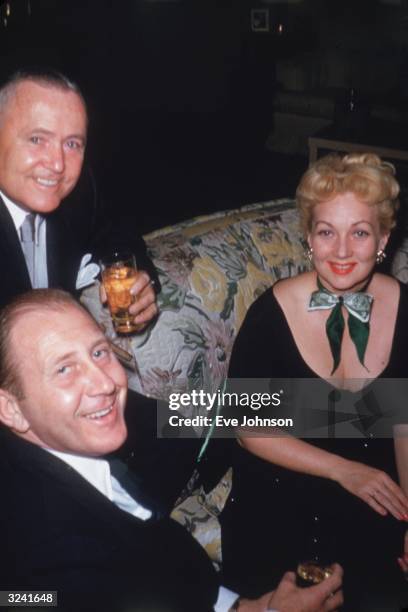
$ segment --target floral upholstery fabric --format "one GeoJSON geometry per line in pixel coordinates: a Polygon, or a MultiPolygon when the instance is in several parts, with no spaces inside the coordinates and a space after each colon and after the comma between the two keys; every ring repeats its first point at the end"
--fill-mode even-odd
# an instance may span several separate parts
{"type": "Polygon", "coordinates": [[[392,274],[399,280],[404,283],[408,283],[408,238],[404,238],[403,242],[398,249],[393,259],[391,269],[392,274]]]}
{"type": "Polygon", "coordinates": [[[160,276],[162,290],[158,297],[160,314],[156,324],[141,334],[126,338],[115,338],[108,310],[100,306],[97,286],[85,290],[82,300],[98,320],[102,322],[115,342],[132,355],[132,371],[129,376],[129,386],[145,395],[166,399],[170,393],[199,389],[215,392],[226,378],[233,341],[251,303],[278,279],[294,275],[309,268],[309,263],[305,256],[305,244],[299,230],[298,215],[293,201],[285,199],[201,217],[159,230],[145,237],[147,247],[160,276]]]}

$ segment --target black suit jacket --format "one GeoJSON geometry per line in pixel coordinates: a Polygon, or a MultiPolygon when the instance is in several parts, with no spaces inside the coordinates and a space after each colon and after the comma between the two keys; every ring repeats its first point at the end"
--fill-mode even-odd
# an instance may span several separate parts
{"type": "MultiPolygon", "coordinates": [[[[143,239],[137,235],[137,227],[134,220],[118,216],[114,220],[108,219],[102,202],[97,192],[95,182],[89,168],[85,168],[74,190],[61,204],[57,210],[47,216],[47,263],[49,286],[62,288],[72,293],[76,292],[75,285],[81,259],[87,253],[92,253],[94,261],[115,248],[122,250],[130,250],[135,253],[138,267],[147,271],[158,287],[157,274],[147,254],[143,239]]],[[[0,288],[0,308],[15,296],[32,288],[19,238],[12,219],[0,197],[0,258],[2,270],[0,288]]]]}
{"type": "Polygon", "coordinates": [[[185,612],[207,612],[212,609],[217,595],[218,583],[211,563],[203,550],[183,528],[170,519],[144,522],[123,511],[111,502],[64,462],[40,448],[3,429],[0,433],[0,485],[1,489],[0,520],[1,553],[0,558],[0,590],[58,590],[59,605],[64,610],[108,610],[112,612],[185,612]]]}

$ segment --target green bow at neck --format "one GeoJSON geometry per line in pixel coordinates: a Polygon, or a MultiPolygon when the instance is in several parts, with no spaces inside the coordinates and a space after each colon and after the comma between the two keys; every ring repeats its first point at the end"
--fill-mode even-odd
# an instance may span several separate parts
{"type": "Polygon", "coordinates": [[[365,367],[364,358],[369,336],[369,322],[372,304],[374,297],[362,291],[351,293],[346,293],[339,296],[327,290],[322,284],[319,278],[317,278],[318,290],[312,293],[307,311],[333,309],[326,323],[326,332],[329,342],[334,362],[331,374],[335,372],[340,362],[342,340],[345,326],[344,317],[342,311],[343,305],[349,313],[348,322],[348,328],[351,340],[355,346],[360,363],[365,367]]]}

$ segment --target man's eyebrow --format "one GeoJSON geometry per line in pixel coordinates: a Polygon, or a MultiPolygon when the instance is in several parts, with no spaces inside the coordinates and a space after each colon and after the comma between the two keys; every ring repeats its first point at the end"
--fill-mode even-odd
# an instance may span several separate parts
{"type": "Polygon", "coordinates": [[[34,127],[29,130],[28,129],[29,133],[39,133],[47,135],[52,135],[54,132],[45,128],[39,127],[34,127]]]}
{"type": "Polygon", "coordinates": [[[61,355],[57,356],[54,360],[52,357],[49,361],[49,366],[53,366],[57,365],[62,362],[70,359],[75,356],[76,351],[70,351],[61,355]]]}
{"type": "Polygon", "coordinates": [[[110,346],[110,343],[108,339],[104,336],[96,340],[95,341],[90,347],[91,351],[92,351],[98,346],[102,344],[106,344],[106,345],[110,346]]]}
{"type": "MultiPolygon", "coordinates": [[[[64,361],[69,360],[76,356],[78,350],[72,350],[65,353],[56,357],[55,359],[51,358],[49,362],[50,367],[55,366],[64,361]]],[[[91,353],[99,346],[104,344],[109,345],[109,342],[106,337],[100,337],[91,344],[88,348],[91,353]]]]}
{"type": "MultiPolygon", "coordinates": [[[[35,128],[33,128],[28,132],[31,134],[41,134],[49,136],[53,136],[54,132],[45,128],[39,127],[35,128]]],[[[74,138],[78,139],[84,142],[85,144],[86,140],[86,135],[81,133],[77,134],[74,133],[67,136],[64,140],[68,140],[74,138]]]]}
{"type": "Polygon", "coordinates": [[[80,140],[85,143],[86,141],[86,136],[83,134],[73,134],[68,136],[64,139],[67,140],[72,139],[72,138],[80,140]]]}

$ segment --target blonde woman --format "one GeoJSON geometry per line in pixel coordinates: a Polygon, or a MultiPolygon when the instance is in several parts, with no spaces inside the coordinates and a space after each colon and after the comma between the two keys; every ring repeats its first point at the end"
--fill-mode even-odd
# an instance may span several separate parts
{"type": "MultiPolygon", "coordinates": [[[[364,388],[368,397],[372,379],[408,377],[408,290],[394,279],[376,272],[376,264],[382,260],[395,219],[399,190],[393,166],[370,154],[352,154],[344,157],[331,155],[319,160],[304,174],[297,190],[297,201],[314,270],[277,283],[251,306],[234,346],[229,373],[230,378],[319,378],[352,402],[354,393],[364,388]]],[[[350,439],[309,441],[289,437],[249,437],[240,431],[240,445],[256,458],[238,448],[235,452],[234,492],[223,517],[225,569],[244,583],[251,567],[258,566],[258,580],[247,584],[254,593],[266,576],[294,566],[303,557],[317,557],[321,561],[338,560],[345,569],[345,600],[351,610],[373,610],[364,600],[371,597],[399,597],[399,590],[404,588],[402,573],[398,572],[397,557],[401,554],[403,528],[408,516],[408,500],[397,483],[392,439],[350,439]],[[240,552],[247,562],[237,561],[240,552]]]]}

